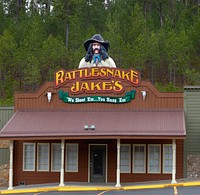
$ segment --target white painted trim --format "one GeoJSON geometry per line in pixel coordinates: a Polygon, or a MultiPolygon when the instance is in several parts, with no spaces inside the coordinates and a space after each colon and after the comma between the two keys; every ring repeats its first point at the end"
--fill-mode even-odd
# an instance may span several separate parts
{"type": "Polygon", "coordinates": [[[60,177],[60,182],[59,186],[64,186],[64,157],[65,153],[64,148],[65,150],[64,146],[65,148],[65,141],[63,138],[61,141],[61,162],[60,177]]]}
{"type": "Polygon", "coordinates": [[[160,174],[161,172],[161,144],[148,144],[148,173],[153,174],[160,174]],[[149,168],[150,170],[150,146],[158,146],[159,148],[159,168],[158,172],[150,172],[149,168]]]}
{"type": "MultiPolygon", "coordinates": [[[[162,159],[163,163],[162,162],[163,166],[163,171],[162,169],[163,174],[172,174],[172,172],[166,172],[165,169],[165,147],[169,146],[167,147],[171,146],[172,147],[172,151],[173,153],[173,149],[172,144],[163,144],[163,159],[162,157],[163,161],[162,159]]],[[[172,169],[173,167],[173,162],[172,163],[172,169]]],[[[173,158],[173,155],[172,153],[172,157],[173,158]]],[[[174,160],[172,159],[172,161],[174,160]]]]}
{"type": "Polygon", "coordinates": [[[176,178],[176,141],[174,138],[172,141],[173,158],[173,162],[172,171],[172,179],[171,183],[177,183],[176,178]]]}
{"type": "Polygon", "coordinates": [[[38,143],[37,146],[37,171],[40,172],[49,172],[50,164],[50,143],[38,143]],[[46,169],[42,170],[44,169],[39,169],[39,147],[43,145],[47,145],[48,147],[48,160],[47,169],[46,169]]]}
{"type": "Polygon", "coordinates": [[[120,139],[117,139],[117,163],[116,178],[116,183],[115,187],[121,187],[120,180],[120,139]]]}
{"type": "Polygon", "coordinates": [[[56,146],[60,146],[59,149],[60,147],[60,151],[61,149],[61,143],[51,143],[51,172],[60,172],[60,169],[55,170],[57,169],[53,169],[53,161],[54,157],[53,150],[54,152],[53,148],[54,150],[54,146],[58,145],[56,146]]]}
{"type": "Polygon", "coordinates": [[[133,156],[132,161],[133,159],[132,166],[132,173],[142,173],[146,174],[146,144],[133,144],[133,156]],[[139,146],[137,147],[143,146],[144,148],[144,171],[139,172],[141,171],[134,171],[134,161],[135,147],[139,146]]]}
{"type": "Polygon", "coordinates": [[[8,190],[12,190],[13,188],[13,156],[14,142],[12,139],[10,142],[10,148],[9,146],[10,154],[10,161],[9,176],[9,185],[8,190]]]}
{"type": "Polygon", "coordinates": [[[36,143],[29,142],[25,142],[24,144],[23,142],[23,171],[35,171],[36,164],[35,163],[35,157],[36,147],[36,143]],[[34,147],[34,157],[33,155],[34,160],[33,158],[34,165],[33,169],[29,170],[31,169],[25,169],[25,163],[24,165],[25,157],[25,146],[27,145],[33,145],[34,147]]]}
{"type": "MultiPolygon", "coordinates": [[[[131,144],[121,144],[120,147],[120,154],[121,152],[121,148],[122,146],[126,147],[126,145],[129,149],[129,153],[128,155],[129,159],[129,170],[127,171],[122,171],[121,168],[121,157],[120,158],[120,173],[131,173],[131,144]]],[[[121,153],[120,155],[121,156],[121,153]]]]}
{"type": "Polygon", "coordinates": [[[78,164],[79,150],[79,144],[77,143],[66,143],[66,163],[65,164],[66,172],[78,172],[78,166],[79,168],[78,164]],[[76,170],[71,170],[67,169],[67,157],[68,157],[67,153],[67,149],[69,145],[73,145],[77,147],[77,151],[76,156],[77,160],[76,165],[77,165],[76,170]]]}

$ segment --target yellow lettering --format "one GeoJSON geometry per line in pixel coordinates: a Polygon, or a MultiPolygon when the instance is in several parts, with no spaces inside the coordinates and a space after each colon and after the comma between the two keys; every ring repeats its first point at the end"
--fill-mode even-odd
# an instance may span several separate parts
{"type": "Polygon", "coordinates": [[[94,91],[95,89],[100,91],[101,89],[100,84],[102,83],[100,82],[96,84],[93,82],[91,84],[91,91],[94,91]]]}
{"type": "Polygon", "coordinates": [[[90,69],[84,69],[84,77],[87,78],[91,77],[92,75],[90,71],[88,70],[90,69]]]}
{"type": "Polygon", "coordinates": [[[102,68],[100,74],[101,77],[105,77],[106,76],[106,72],[105,68],[102,68]]]}
{"type": "Polygon", "coordinates": [[[89,91],[90,88],[89,87],[88,83],[82,83],[80,89],[80,91],[85,91],[83,90],[89,91]]]}
{"type": "Polygon", "coordinates": [[[58,84],[62,84],[64,81],[64,72],[65,71],[61,70],[55,73],[55,85],[56,87],[60,85],[58,84]]]}
{"type": "Polygon", "coordinates": [[[122,71],[122,79],[124,79],[130,81],[130,72],[124,73],[126,72],[122,71]]]}
{"type": "Polygon", "coordinates": [[[73,93],[77,93],[79,90],[80,83],[78,82],[75,83],[74,82],[71,88],[71,90],[73,93]]]}
{"type": "Polygon", "coordinates": [[[107,91],[113,90],[112,89],[112,83],[110,82],[103,82],[102,85],[102,90],[107,91]]]}
{"type": "Polygon", "coordinates": [[[114,70],[112,69],[107,69],[107,75],[109,78],[109,73],[112,78],[114,74],[114,70]]]}
{"type": "Polygon", "coordinates": [[[116,70],[115,73],[114,77],[122,78],[121,77],[121,71],[120,70],[116,70]]]}
{"type": "Polygon", "coordinates": [[[131,82],[135,84],[139,84],[138,73],[135,71],[131,70],[131,82]]]}
{"type": "Polygon", "coordinates": [[[98,77],[99,75],[99,68],[92,68],[91,73],[93,77],[98,77]]]}
{"type": "Polygon", "coordinates": [[[72,78],[70,72],[66,72],[65,77],[65,81],[73,79],[72,78]]]}
{"type": "Polygon", "coordinates": [[[114,86],[113,89],[114,91],[118,93],[123,91],[123,87],[120,81],[116,81],[114,86]]]}

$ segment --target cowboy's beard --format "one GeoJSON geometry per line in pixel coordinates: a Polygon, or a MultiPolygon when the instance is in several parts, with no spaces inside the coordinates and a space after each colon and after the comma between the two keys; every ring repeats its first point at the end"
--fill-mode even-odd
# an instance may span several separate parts
{"type": "Polygon", "coordinates": [[[95,54],[100,54],[100,49],[96,48],[93,50],[94,55],[95,54]]]}

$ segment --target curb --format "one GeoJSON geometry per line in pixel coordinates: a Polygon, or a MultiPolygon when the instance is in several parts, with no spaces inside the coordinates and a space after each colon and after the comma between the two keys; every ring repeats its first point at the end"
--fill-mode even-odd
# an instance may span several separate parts
{"type": "Polygon", "coordinates": [[[61,186],[55,187],[47,187],[41,188],[43,187],[24,189],[20,189],[4,190],[0,190],[0,194],[11,194],[30,193],[38,193],[52,191],[58,191],[62,192],[77,191],[103,191],[122,190],[131,190],[150,189],[162,188],[173,187],[187,187],[196,186],[200,186],[200,182],[187,182],[185,183],[167,184],[144,185],[134,186],[116,187],[103,187],[97,186],[98,187],[93,187],[87,186],[89,187],[81,186],[65,186],[59,187],[61,186]]]}

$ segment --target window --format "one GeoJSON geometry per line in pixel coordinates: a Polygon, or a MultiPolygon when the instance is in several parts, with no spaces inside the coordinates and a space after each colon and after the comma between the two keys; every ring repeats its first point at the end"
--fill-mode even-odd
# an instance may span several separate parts
{"type": "Polygon", "coordinates": [[[0,148],[0,164],[8,164],[9,162],[9,149],[7,148],[0,148]]]}
{"type": "Polygon", "coordinates": [[[60,171],[61,167],[61,144],[59,143],[53,143],[52,146],[52,152],[51,150],[52,154],[52,165],[51,170],[54,171],[60,171]]]}
{"type": "Polygon", "coordinates": [[[24,143],[23,146],[23,171],[35,171],[35,143],[24,143]]]}
{"type": "Polygon", "coordinates": [[[130,173],[130,157],[131,159],[130,154],[131,154],[130,149],[130,145],[123,145],[123,143],[120,147],[120,172],[123,173],[130,173]]]}
{"type": "Polygon", "coordinates": [[[47,143],[39,143],[37,146],[37,150],[38,148],[37,153],[38,165],[37,170],[40,171],[49,171],[49,144],[47,143]]]}
{"type": "Polygon", "coordinates": [[[145,173],[146,171],[146,145],[133,145],[133,172],[136,173],[145,173]]]}
{"type": "Polygon", "coordinates": [[[172,173],[173,156],[172,145],[170,144],[166,144],[164,145],[163,146],[163,173],[172,173]]]}
{"type": "Polygon", "coordinates": [[[160,173],[160,166],[161,168],[160,163],[160,145],[148,145],[148,172],[151,173],[160,173]]]}
{"type": "Polygon", "coordinates": [[[78,172],[78,144],[66,144],[66,171],[69,172],[78,172]]]}

